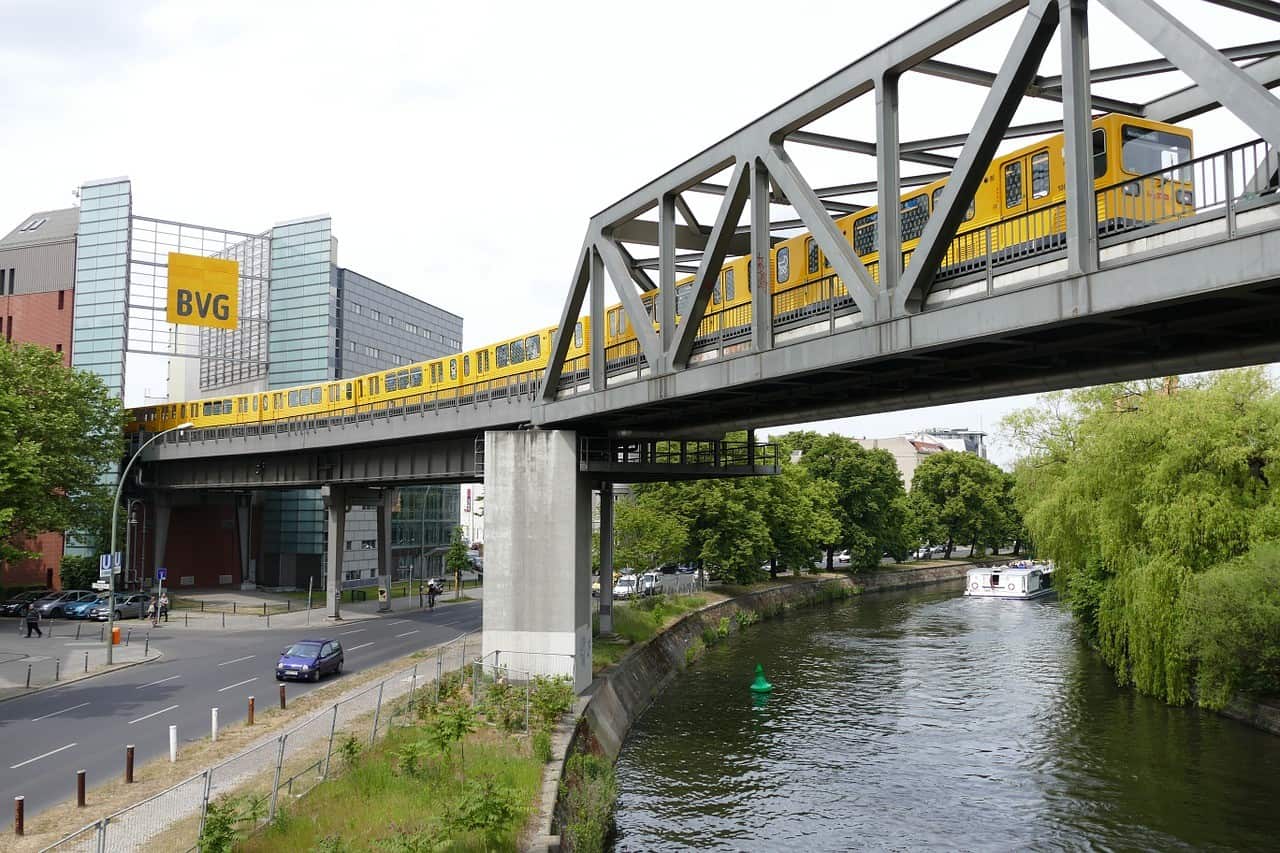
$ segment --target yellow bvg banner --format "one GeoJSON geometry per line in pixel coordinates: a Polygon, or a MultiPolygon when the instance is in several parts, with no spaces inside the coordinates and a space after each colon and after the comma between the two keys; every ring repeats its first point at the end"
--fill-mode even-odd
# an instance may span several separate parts
{"type": "Polygon", "coordinates": [[[175,253],[168,253],[168,283],[167,322],[235,330],[238,322],[238,261],[175,253]]]}

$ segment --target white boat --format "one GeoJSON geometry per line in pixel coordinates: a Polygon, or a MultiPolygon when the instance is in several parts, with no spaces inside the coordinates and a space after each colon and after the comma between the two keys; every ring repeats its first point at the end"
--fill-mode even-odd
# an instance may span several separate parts
{"type": "Polygon", "coordinates": [[[1052,583],[1053,563],[1048,562],[1017,561],[1004,566],[979,568],[972,568],[967,571],[964,595],[969,596],[1014,599],[1036,599],[1053,593],[1052,583]]]}

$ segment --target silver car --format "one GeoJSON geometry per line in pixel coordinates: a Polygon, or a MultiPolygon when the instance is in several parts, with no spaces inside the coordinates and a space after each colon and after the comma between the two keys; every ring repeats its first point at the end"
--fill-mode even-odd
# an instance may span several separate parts
{"type": "Polygon", "coordinates": [[[33,603],[31,606],[39,611],[42,618],[60,618],[65,616],[66,607],[77,602],[96,598],[98,593],[86,590],[68,590],[59,592],[51,593],[33,603]]]}
{"type": "MultiPolygon", "coordinates": [[[[119,620],[125,618],[142,618],[145,614],[151,597],[146,594],[139,594],[117,593],[114,608],[114,619],[119,620]]],[[[107,622],[110,612],[105,601],[90,612],[88,619],[107,622]]]]}

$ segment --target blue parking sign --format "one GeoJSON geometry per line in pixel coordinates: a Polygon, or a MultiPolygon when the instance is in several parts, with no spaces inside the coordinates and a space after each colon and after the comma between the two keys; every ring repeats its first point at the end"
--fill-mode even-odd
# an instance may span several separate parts
{"type": "Polygon", "coordinates": [[[157,578],[160,582],[166,580],[167,576],[167,568],[157,568],[157,578]]]}

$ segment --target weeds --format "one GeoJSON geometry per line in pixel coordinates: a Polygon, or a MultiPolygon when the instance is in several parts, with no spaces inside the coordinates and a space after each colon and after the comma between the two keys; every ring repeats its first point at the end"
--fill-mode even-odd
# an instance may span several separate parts
{"type": "Polygon", "coordinates": [[[564,839],[568,849],[577,853],[602,853],[611,833],[613,808],[617,793],[617,783],[613,766],[606,758],[588,754],[575,754],[568,759],[561,787],[561,795],[565,810],[564,839]]]}

